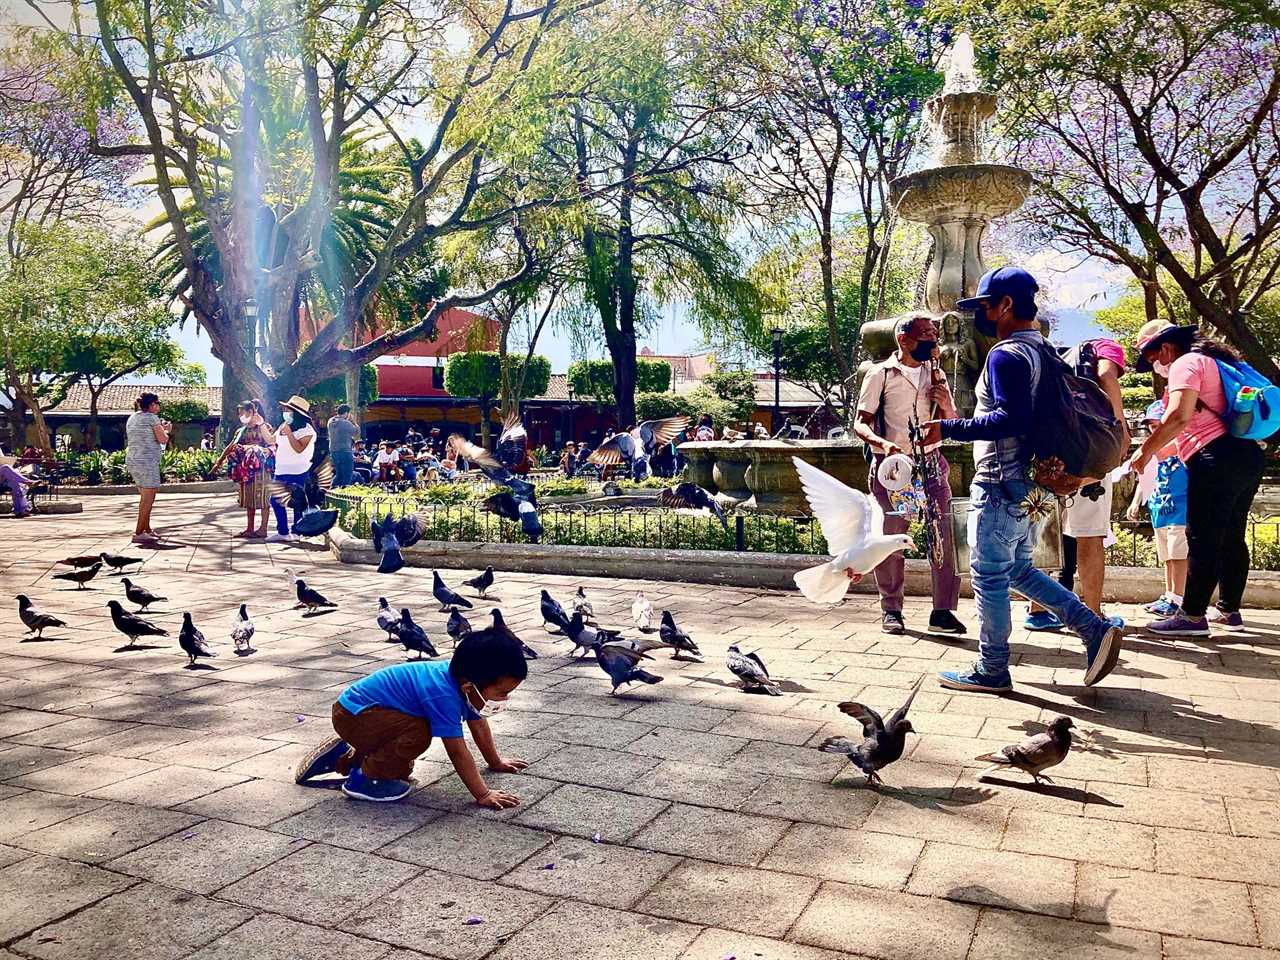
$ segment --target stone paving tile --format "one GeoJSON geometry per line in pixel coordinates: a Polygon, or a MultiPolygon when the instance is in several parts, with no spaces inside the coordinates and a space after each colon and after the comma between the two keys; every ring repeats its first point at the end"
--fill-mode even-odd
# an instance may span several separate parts
{"type": "Polygon", "coordinates": [[[33,789],[72,795],[82,795],[117,782],[159,769],[158,765],[137,759],[108,756],[84,756],[60,765],[48,767],[10,779],[7,783],[33,789]]]}
{"type": "Polygon", "coordinates": [[[1010,809],[988,803],[917,795],[904,792],[896,796],[882,795],[876,807],[863,823],[864,828],[872,831],[993,849],[999,846],[1010,809]]]}
{"type": "Polygon", "coordinates": [[[518,933],[492,956],[495,960],[614,960],[621,956],[658,960],[675,960],[697,934],[697,927],[670,920],[572,903],[562,903],[518,933]]]}
{"type": "Polygon", "coordinates": [[[775,776],[783,776],[828,782],[848,763],[840,757],[797,746],[753,741],[736,754],[727,765],[733,768],[775,776]]]}
{"type": "Polygon", "coordinates": [[[848,960],[854,955],[846,953],[840,953],[779,940],[749,935],[740,932],[709,928],[703,931],[684,953],[680,955],[680,960],[722,960],[730,956],[744,960],[848,960]]]}
{"type": "Polygon", "coordinates": [[[1192,831],[1156,828],[1156,869],[1160,872],[1280,886],[1280,839],[1263,839],[1243,837],[1224,837],[1192,831]]]}
{"type": "Polygon", "coordinates": [[[744,747],[748,741],[742,738],[663,727],[658,727],[631,743],[625,748],[630,752],[664,759],[706,764],[722,764],[744,747]]]}
{"type": "Polygon", "coordinates": [[[485,782],[492,788],[514,793],[521,803],[516,807],[501,811],[482,808],[476,803],[469,790],[448,764],[437,764],[431,773],[440,775],[425,781],[420,771],[423,761],[419,761],[414,773],[420,783],[427,784],[407,797],[409,803],[448,811],[475,814],[489,819],[504,820],[515,819],[543,798],[563,786],[560,782],[533,776],[527,773],[503,774],[484,771],[485,782]]]}
{"type": "Polygon", "coordinates": [[[965,904],[841,884],[828,883],[823,885],[790,932],[790,939],[836,951],[856,944],[859,953],[885,960],[962,960],[967,955],[972,934],[979,915],[978,908],[965,904]]]}
{"type": "Polygon", "coordinates": [[[1255,886],[1250,888],[1251,898],[1256,914],[1261,936],[1262,946],[1273,949],[1280,948],[1280,891],[1273,888],[1255,886]]]}
{"type": "Polygon", "coordinates": [[[271,831],[347,849],[371,852],[441,816],[441,811],[404,803],[392,804],[374,804],[353,802],[340,795],[331,800],[317,804],[272,825],[271,831]]]}
{"type": "MultiPolygon", "coordinates": [[[[195,744],[184,741],[162,746],[144,756],[154,763],[173,764],[217,770],[241,760],[279,748],[279,743],[244,735],[232,736],[203,737],[195,744]]],[[[190,731],[185,731],[189,740],[191,736],[190,731]]]]}
{"type": "Polygon", "coordinates": [[[879,797],[875,792],[857,786],[822,784],[781,777],[771,777],[738,806],[741,811],[838,827],[857,827],[863,823],[878,803],[879,797]]]}
{"type": "Polygon", "coordinates": [[[209,820],[110,861],[106,865],[115,871],[201,894],[209,894],[292,852],[298,841],[285,836],[233,823],[209,820]]]}
{"type": "MultiPolygon", "coordinates": [[[[525,929],[555,902],[540,895],[504,887],[497,897],[493,884],[426,870],[422,875],[388,894],[364,906],[340,926],[343,931],[426,952],[446,960],[479,960],[515,934],[525,929]],[[483,922],[466,923],[474,916],[483,922]]],[[[574,934],[586,935],[591,928],[575,929],[574,934]]]]}
{"type": "Polygon", "coordinates": [[[1087,923],[1030,914],[988,909],[982,913],[970,953],[974,957],[1000,957],[1006,960],[1130,960],[1135,957],[1162,957],[1159,934],[1116,926],[1087,923]]]}
{"type": "Polygon", "coordinates": [[[294,784],[291,777],[288,784],[267,780],[250,780],[222,789],[181,805],[180,810],[252,826],[266,826],[331,798],[326,791],[294,784]]]}
{"type": "Polygon", "coordinates": [[[64,920],[41,928],[16,944],[14,948],[44,960],[95,960],[103,956],[127,957],[131,960],[177,960],[250,919],[252,912],[242,908],[148,883],[142,883],[106,899],[64,920]]]}
{"type": "Polygon", "coordinates": [[[1000,849],[1017,852],[1062,857],[1114,866],[1154,869],[1156,828],[1125,823],[1096,821],[1029,810],[1014,809],[1011,814],[1000,849]]]}
{"type": "Polygon", "coordinates": [[[757,864],[785,833],[790,824],[786,821],[760,816],[679,804],[673,804],[629,841],[632,846],[722,863],[750,866],[757,864]]]}
{"type": "Polygon", "coordinates": [[[137,727],[137,724],[85,717],[79,717],[65,722],[14,735],[9,738],[12,742],[38,746],[44,746],[62,749],[70,749],[103,736],[126,732],[137,727]]]}
{"type": "Polygon", "coordinates": [[[735,809],[760,787],[764,779],[762,775],[728,769],[718,766],[670,761],[664,761],[628,787],[631,791],[658,798],[729,809],[735,809]]]}
{"type": "Polygon", "coordinates": [[[1252,924],[1242,924],[1239,919],[1249,913],[1248,890],[1244,884],[1175,876],[1082,863],[1078,873],[1076,915],[1078,919],[1094,922],[1105,922],[1176,935],[1251,945],[1257,944],[1257,935],[1252,924]]]}
{"type": "Polygon", "coordinates": [[[0,841],[10,842],[15,838],[68,819],[102,806],[104,801],[31,791],[22,793],[0,800],[0,841]]]}
{"type": "Polygon", "coordinates": [[[819,879],[899,890],[904,887],[925,844],[917,839],[796,822],[759,865],[763,868],[809,876],[819,879]]]}
{"type": "Polygon", "coordinates": [[[620,908],[630,907],[679,862],[677,857],[615,845],[574,838],[560,838],[552,845],[540,851],[504,877],[502,883],[550,896],[620,908]]]}
{"type": "Polygon", "coordinates": [[[664,727],[691,731],[708,732],[734,714],[731,710],[709,707],[655,702],[642,705],[626,715],[630,721],[654,724],[664,727]]]}
{"type": "Polygon", "coordinates": [[[164,807],[184,803],[244,781],[244,777],[192,767],[166,766],[155,770],[90,791],[89,795],[101,798],[164,807]]]}
{"type": "Polygon", "coordinates": [[[1043,915],[1070,917],[1073,911],[1075,864],[1069,860],[998,851],[976,850],[969,847],[931,842],[925,848],[906,888],[910,893],[984,905],[1020,910],[1043,915]]]}
{"type": "Polygon", "coordinates": [[[0,779],[12,778],[69,762],[84,755],[82,751],[67,751],[40,746],[14,745],[0,753],[0,779]]]}
{"type": "Polygon", "coordinates": [[[1158,791],[1115,784],[1090,784],[1088,790],[1099,796],[1103,802],[1087,802],[1084,807],[1084,815],[1091,818],[1191,829],[1222,834],[1230,833],[1230,828],[1223,799],[1211,795],[1178,791],[1158,791]]]}
{"type": "Polygon", "coordinates": [[[190,960],[295,960],[304,957],[323,957],[327,960],[381,960],[389,957],[388,947],[384,944],[316,926],[301,923],[282,917],[263,914],[214,941],[190,956],[190,960]]]}
{"type": "Polygon", "coordinates": [[[1278,952],[1265,949],[1218,943],[1207,941],[1165,936],[1163,940],[1163,955],[1166,960],[1277,960],[1278,952]]]}
{"type": "Polygon", "coordinates": [[[355,912],[364,904],[384,896],[410,880],[420,872],[416,867],[377,856],[313,843],[218,891],[218,897],[308,922],[332,925],[355,912]]]}
{"type": "MultiPolygon", "coordinates": [[[[1251,800],[1227,797],[1225,803],[1232,832],[1238,836],[1264,837],[1274,839],[1280,839],[1280,819],[1276,815],[1277,801],[1251,800]]],[[[4,758],[0,756],[0,764],[4,758]]]]}
{"type": "Polygon", "coordinates": [[[125,889],[136,881],[95,867],[42,856],[32,856],[0,870],[0,942],[7,942],[109,895],[125,889]]]}
{"type": "Polygon", "coordinates": [[[665,801],[572,784],[561,787],[518,815],[515,820],[523,825],[555,832],[590,838],[596,834],[611,842],[625,842],[670,805],[665,801]]]}
{"type": "Polygon", "coordinates": [[[51,825],[15,837],[11,842],[28,850],[72,860],[97,864],[117,857],[196,824],[200,818],[178,812],[123,803],[104,803],[96,808],[51,825]]]}
{"type": "Polygon", "coordinates": [[[379,849],[378,855],[481,880],[496,879],[550,843],[553,838],[550,834],[511,824],[488,821],[480,817],[467,817],[449,814],[426,824],[379,849]]]}
{"type": "Polygon", "coordinates": [[[566,745],[562,749],[531,765],[528,772],[539,776],[607,789],[626,789],[628,785],[658,765],[658,760],[586,746],[566,745]]]}
{"type": "Polygon", "coordinates": [[[610,749],[622,749],[655,729],[650,725],[623,720],[588,717],[562,717],[538,731],[541,738],[610,749]]]}
{"type": "Polygon", "coordinates": [[[699,924],[711,924],[768,936],[781,937],[805,908],[818,886],[818,882],[808,878],[717,864],[687,861],[676,868],[638,903],[637,909],[643,912],[699,924]]]}

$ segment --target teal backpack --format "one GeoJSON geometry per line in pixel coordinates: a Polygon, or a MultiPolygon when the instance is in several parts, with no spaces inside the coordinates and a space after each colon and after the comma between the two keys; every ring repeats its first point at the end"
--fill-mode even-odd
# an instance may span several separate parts
{"type": "Polygon", "coordinates": [[[1223,416],[1232,435],[1243,439],[1265,440],[1280,430],[1280,388],[1244,361],[1227,362],[1216,360],[1228,406],[1223,416]]]}

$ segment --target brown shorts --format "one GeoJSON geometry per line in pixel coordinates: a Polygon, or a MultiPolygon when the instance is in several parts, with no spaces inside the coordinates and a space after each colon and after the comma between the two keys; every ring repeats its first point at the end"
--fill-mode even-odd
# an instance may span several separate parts
{"type": "Polygon", "coordinates": [[[415,760],[428,749],[432,736],[429,720],[425,718],[378,706],[369,707],[355,715],[336,701],[332,708],[332,720],[335,731],[353,749],[337,763],[337,772],[345,776],[358,766],[367,778],[405,780],[412,774],[415,760]]]}

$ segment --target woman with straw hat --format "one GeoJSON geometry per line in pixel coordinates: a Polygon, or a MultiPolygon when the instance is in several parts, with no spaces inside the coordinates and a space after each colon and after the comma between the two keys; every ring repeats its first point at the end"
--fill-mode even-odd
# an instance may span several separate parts
{"type": "Polygon", "coordinates": [[[1137,371],[1154,371],[1169,381],[1163,417],[1129,462],[1140,476],[1149,459],[1171,444],[1187,470],[1188,492],[1186,526],[1189,568],[1181,611],[1147,626],[1151,634],[1175,637],[1208,636],[1211,621],[1231,630],[1243,629],[1240,607],[1249,572],[1249,553],[1246,539],[1250,507],[1260,484],[1265,456],[1259,443],[1231,435],[1225,418],[1229,408],[1217,362],[1236,363],[1240,358],[1222,343],[1200,336],[1196,327],[1176,325],[1164,320],[1152,320],[1139,329],[1137,371]],[[1216,587],[1219,593],[1216,608],[1210,613],[1208,604],[1216,587]]]}
{"type": "MultiPolygon", "coordinates": [[[[305,486],[314,455],[317,435],[311,420],[309,401],[297,395],[292,395],[288,400],[278,403],[282,409],[282,422],[277,434],[275,480],[287,486],[305,486]]],[[[272,507],[276,519],[277,533],[267,538],[269,542],[289,541],[296,538],[290,533],[288,515],[284,505],[273,500],[272,507]]],[[[295,507],[294,516],[295,523],[301,514],[301,510],[295,507]]]]}

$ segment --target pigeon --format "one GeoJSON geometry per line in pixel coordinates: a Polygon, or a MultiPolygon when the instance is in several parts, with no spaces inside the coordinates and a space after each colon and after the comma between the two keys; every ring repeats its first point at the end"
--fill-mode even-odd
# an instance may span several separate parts
{"type": "Polygon", "coordinates": [[[440,612],[453,608],[459,608],[471,609],[474,605],[469,601],[446,586],[438,571],[433,571],[433,595],[440,604],[440,612]]]}
{"type": "Polygon", "coordinates": [[[90,567],[99,562],[103,559],[98,555],[82,555],[66,558],[57,562],[61,565],[67,565],[78,569],[90,567]]]}
{"type": "Polygon", "coordinates": [[[776,682],[772,680],[761,658],[755,652],[743,655],[735,644],[728,647],[726,664],[729,671],[738,677],[744,690],[750,692],[761,691],[773,696],[782,696],[781,692],[776,682]]]}
{"type": "Polygon", "coordinates": [[[419,541],[425,531],[425,520],[416,514],[408,514],[394,520],[389,511],[380,522],[375,517],[371,522],[371,530],[374,548],[381,556],[378,568],[378,573],[393,573],[405,566],[402,550],[419,541]]]}
{"type": "Polygon", "coordinates": [[[527,433],[518,412],[512,411],[504,420],[503,429],[495,446],[495,454],[500,463],[509,469],[514,469],[521,459],[524,450],[527,433]]]}
{"type": "Polygon", "coordinates": [[[585,621],[590,622],[594,620],[594,613],[592,604],[587,598],[583,587],[579,585],[572,603],[572,607],[575,612],[581,613],[585,621]]]}
{"type": "Polygon", "coordinates": [[[487,589],[492,586],[494,579],[493,566],[487,566],[482,574],[470,579],[463,581],[463,585],[473,588],[481,598],[485,597],[487,589]]]}
{"type": "Polygon", "coordinates": [[[1050,778],[1043,775],[1042,771],[1059,764],[1067,757],[1072,744],[1071,728],[1075,725],[1069,717],[1058,716],[1050,724],[1046,731],[1027,738],[1018,744],[1006,746],[995,752],[977,756],[976,760],[992,763],[991,767],[981,773],[980,777],[1002,768],[1015,767],[1031,775],[1038,785],[1042,780],[1052,783],[1050,778]]]}
{"type": "Polygon", "coordinates": [[[379,597],[379,608],[376,615],[376,620],[378,627],[386,632],[388,641],[395,641],[394,626],[399,622],[399,618],[390,607],[386,597],[379,597]]]}
{"type": "Polygon", "coordinates": [[[837,705],[842,712],[860,721],[863,726],[863,738],[860,742],[844,737],[829,737],[817,748],[823,752],[847,755],[852,763],[866,775],[868,784],[874,785],[882,782],[878,771],[901,758],[904,750],[906,734],[914,732],[912,725],[906,718],[910,706],[923,681],[921,676],[901,707],[892,713],[887,722],[872,708],[857,702],[843,702],[837,705]]]}
{"type": "Polygon", "coordinates": [[[670,611],[664,610],[662,616],[659,634],[665,644],[674,648],[673,659],[688,659],[680,654],[687,654],[701,663],[702,656],[696,644],[686,632],[678,628],[670,611]]]}
{"type": "Polygon", "coordinates": [[[593,451],[588,458],[588,462],[604,467],[625,463],[633,479],[638,480],[644,479],[649,473],[649,462],[660,446],[669,442],[687,428],[689,421],[688,416],[676,416],[659,420],[645,421],[625,432],[616,433],[593,451]]]}
{"type": "Polygon", "coordinates": [[[102,562],[116,571],[120,571],[135,563],[139,564],[143,562],[143,558],[131,557],[123,555],[114,555],[103,552],[98,555],[102,562]]]}
{"type": "Polygon", "coordinates": [[[532,544],[540,542],[544,529],[537,512],[536,502],[531,498],[522,497],[513,492],[501,491],[485,499],[481,504],[481,509],[488,513],[493,513],[506,519],[519,522],[523,532],[532,544]]]}
{"type": "Polygon", "coordinates": [[[336,608],[337,604],[329,601],[317,591],[307,586],[304,580],[298,577],[286,568],[286,573],[293,577],[298,602],[295,606],[295,609],[306,607],[309,612],[321,607],[326,608],[336,608]]]}
{"type": "Polygon", "coordinates": [[[66,626],[66,622],[54,615],[42,612],[34,606],[28,596],[24,594],[20,594],[15,597],[18,602],[18,611],[20,619],[28,629],[29,633],[35,632],[37,639],[43,639],[43,630],[47,628],[66,626]]]}
{"type": "Polygon", "coordinates": [[[538,659],[538,653],[526,644],[507,626],[500,609],[495,608],[491,610],[492,626],[494,630],[507,635],[518,644],[526,660],[538,659]]]}
{"type": "Polygon", "coordinates": [[[570,626],[570,620],[560,603],[550,596],[549,592],[543,588],[541,592],[540,610],[544,623],[544,628],[548,625],[554,628],[551,632],[557,632],[568,635],[570,626]]]}
{"type": "Polygon", "coordinates": [[[252,652],[251,641],[255,631],[255,626],[248,613],[246,604],[242,603],[239,608],[237,620],[231,632],[236,652],[243,650],[252,652]]]}
{"type": "Polygon", "coordinates": [[[582,657],[597,643],[610,643],[619,642],[623,639],[620,632],[603,629],[586,623],[581,612],[575,611],[567,626],[566,633],[570,638],[574,646],[570,652],[571,656],[578,648],[584,650],[582,657]]]}
{"type": "Polygon", "coordinates": [[[684,508],[710,511],[720,522],[724,530],[728,530],[727,518],[722,507],[707,490],[691,482],[682,482],[671,488],[662,490],[657,500],[662,506],[673,509],[684,508]]]}
{"type": "Polygon", "coordinates": [[[643,670],[638,664],[643,654],[628,648],[595,640],[590,646],[595,651],[597,661],[604,672],[609,675],[612,681],[611,695],[616,695],[619,686],[634,682],[653,684],[661,682],[663,678],[643,670]]]}
{"type": "Polygon", "coordinates": [[[907,534],[887,535],[883,533],[883,514],[877,502],[863,493],[853,489],[799,458],[792,458],[810,508],[819,521],[832,556],[832,561],[795,573],[794,580],[802,594],[813,603],[837,603],[844,597],[850,583],[848,573],[868,574],[892,553],[911,547],[914,540],[907,534]]]}
{"type": "Polygon", "coordinates": [[[631,608],[632,618],[638,628],[643,632],[653,632],[653,605],[645,596],[643,592],[638,592],[631,608]]]}
{"type": "Polygon", "coordinates": [[[327,532],[336,524],[339,511],[335,509],[324,509],[327,491],[332,488],[334,473],[331,461],[327,456],[308,470],[304,483],[299,485],[287,485],[277,480],[271,481],[270,496],[276,504],[289,507],[297,518],[289,528],[294,535],[305,538],[319,536],[327,532]]]}
{"type": "Polygon", "coordinates": [[[94,564],[84,569],[76,569],[63,573],[54,575],[53,578],[77,583],[77,589],[83,589],[85,584],[96,576],[102,567],[101,561],[96,561],[94,564]]]}
{"type": "Polygon", "coordinates": [[[669,646],[660,639],[648,636],[637,638],[624,638],[616,634],[612,635],[606,633],[602,635],[603,641],[615,646],[624,647],[645,655],[650,651],[669,646]]]}
{"type": "Polygon", "coordinates": [[[212,658],[217,656],[208,645],[202,632],[195,627],[190,612],[184,613],[183,624],[179,634],[179,645],[189,658],[189,666],[194,666],[198,658],[212,658]]]}
{"type": "Polygon", "coordinates": [[[447,634],[452,640],[455,647],[460,640],[473,631],[470,622],[455,608],[450,614],[446,627],[447,634]]]}
{"type": "Polygon", "coordinates": [[[169,636],[168,631],[143,618],[125,610],[118,600],[112,600],[107,603],[110,610],[113,624],[117,630],[129,638],[129,646],[133,646],[139,637],[154,636],[169,636]]]}
{"type": "Polygon", "coordinates": [[[423,654],[433,658],[439,654],[421,626],[414,622],[408,608],[403,608],[401,612],[401,617],[394,629],[395,635],[407,651],[415,651],[419,654],[416,659],[422,659],[423,654]]]}
{"type": "Polygon", "coordinates": [[[167,597],[156,595],[142,587],[134,584],[129,578],[123,577],[120,582],[124,585],[126,598],[139,607],[139,612],[146,612],[149,605],[158,602],[167,601],[167,597]]]}

